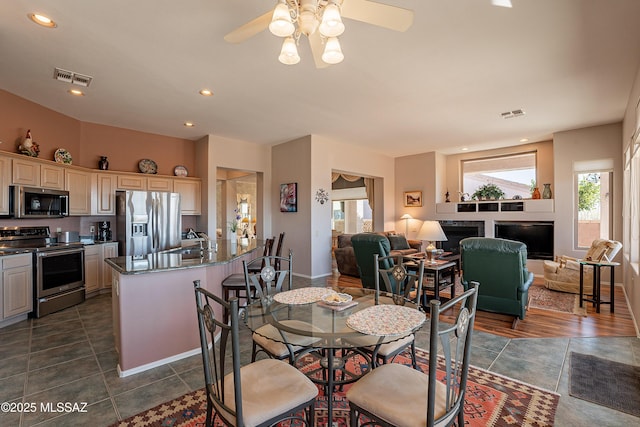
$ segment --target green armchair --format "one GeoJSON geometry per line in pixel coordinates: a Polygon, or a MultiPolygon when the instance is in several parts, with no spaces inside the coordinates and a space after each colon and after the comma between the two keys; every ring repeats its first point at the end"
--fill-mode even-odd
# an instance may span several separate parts
{"type": "MultiPolygon", "coordinates": [[[[364,288],[375,289],[376,274],[374,254],[378,254],[380,258],[390,256],[390,243],[387,237],[374,233],[360,233],[352,236],[351,241],[353,248],[362,284],[364,288]]],[[[389,260],[385,260],[383,264],[380,268],[388,269],[392,265],[389,260]]]]}
{"type": "Polygon", "coordinates": [[[510,240],[495,238],[472,237],[460,240],[462,281],[465,291],[469,289],[471,281],[480,283],[477,304],[479,310],[501,313],[517,316],[514,327],[517,319],[524,319],[528,300],[528,290],[533,280],[533,273],[529,272],[526,267],[527,249],[524,243],[510,240]]]}

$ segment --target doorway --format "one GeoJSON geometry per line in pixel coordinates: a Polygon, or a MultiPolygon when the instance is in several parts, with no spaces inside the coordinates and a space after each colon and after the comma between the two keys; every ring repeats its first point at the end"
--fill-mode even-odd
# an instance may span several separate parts
{"type": "Polygon", "coordinates": [[[258,219],[260,215],[259,202],[258,176],[256,172],[222,168],[217,168],[216,191],[216,227],[217,237],[227,239],[233,232],[239,237],[256,238],[258,231],[258,219]]]}

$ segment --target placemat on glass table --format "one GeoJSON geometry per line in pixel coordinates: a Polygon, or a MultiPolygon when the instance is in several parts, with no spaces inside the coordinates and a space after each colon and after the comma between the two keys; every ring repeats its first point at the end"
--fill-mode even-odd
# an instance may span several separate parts
{"type": "Polygon", "coordinates": [[[335,291],[331,289],[320,287],[307,287],[281,292],[274,295],[273,299],[278,302],[284,304],[290,304],[292,305],[313,303],[319,301],[325,295],[329,293],[335,293],[335,291]]]}
{"type": "Polygon", "coordinates": [[[357,312],[352,314],[348,317],[346,322],[348,326],[357,331],[369,335],[381,336],[390,335],[398,335],[409,332],[422,325],[425,321],[425,314],[416,309],[408,307],[388,304],[376,305],[357,312]]]}

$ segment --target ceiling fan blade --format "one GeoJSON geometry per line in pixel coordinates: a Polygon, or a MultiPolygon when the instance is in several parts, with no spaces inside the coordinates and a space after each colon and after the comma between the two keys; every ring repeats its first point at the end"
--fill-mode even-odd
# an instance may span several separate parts
{"type": "Polygon", "coordinates": [[[272,18],[273,10],[266,13],[239,27],[224,36],[224,40],[230,43],[240,43],[268,28],[272,18]]]}
{"type": "Polygon", "coordinates": [[[322,56],[324,49],[323,43],[318,30],[308,36],[310,46],[316,67],[319,69],[328,67],[330,64],[325,63],[322,59],[322,56]]]}
{"type": "Polygon", "coordinates": [[[344,0],[341,7],[341,13],[342,17],[351,19],[371,24],[393,30],[403,32],[407,30],[412,25],[413,21],[414,12],[411,10],[365,0],[344,0]]]}

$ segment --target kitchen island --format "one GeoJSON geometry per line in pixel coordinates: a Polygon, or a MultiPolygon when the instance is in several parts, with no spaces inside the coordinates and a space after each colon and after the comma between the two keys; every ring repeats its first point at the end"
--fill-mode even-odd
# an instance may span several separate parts
{"type": "MultiPolygon", "coordinates": [[[[217,240],[218,251],[201,250],[199,245],[156,253],[141,257],[122,256],[104,260],[113,270],[112,297],[115,347],[118,353],[118,372],[121,378],[199,353],[200,347],[193,281],[200,280],[202,287],[217,295],[222,295],[221,283],[224,278],[233,273],[242,273],[242,260],[251,260],[259,255],[264,242],[260,240],[249,240],[248,245],[232,244],[227,240],[217,240]]],[[[215,315],[222,316],[222,312],[215,315]]]]}

